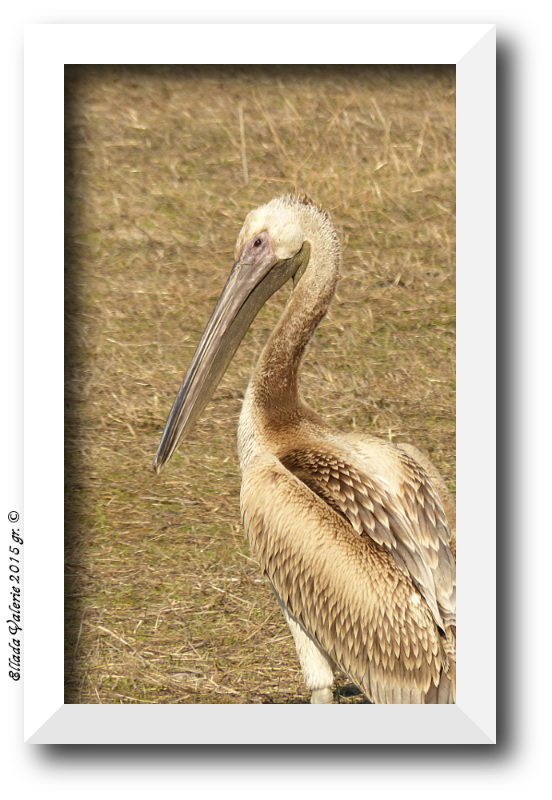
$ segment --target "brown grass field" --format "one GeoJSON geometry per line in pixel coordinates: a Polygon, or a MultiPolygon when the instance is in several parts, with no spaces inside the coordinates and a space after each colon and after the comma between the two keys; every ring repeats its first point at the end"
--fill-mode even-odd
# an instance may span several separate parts
{"type": "MultiPolygon", "coordinates": [[[[68,67],[66,73],[66,630],[66,703],[308,703],[292,639],[268,583],[253,560],[240,521],[236,432],[241,403],[251,370],[290,293],[285,286],[259,314],[200,422],[159,478],[150,467],[172,400],[232,264],[235,240],[247,211],[279,194],[303,190],[330,211],[343,246],[343,267],[337,295],[310,348],[301,382],[306,400],[339,428],[364,430],[397,442],[413,442],[428,454],[455,490],[455,67],[68,67]]],[[[344,678],[338,684],[337,703],[363,702],[344,678]]]]}

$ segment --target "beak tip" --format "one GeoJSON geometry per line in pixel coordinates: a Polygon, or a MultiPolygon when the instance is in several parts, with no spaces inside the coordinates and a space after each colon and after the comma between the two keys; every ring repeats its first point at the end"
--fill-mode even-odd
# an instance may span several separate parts
{"type": "Polygon", "coordinates": [[[163,470],[164,466],[164,463],[162,463],[158,460],[158,456],[156,456],[153,461],[152,466],[153,471],[156,475],[160,475],[163,470]]]}

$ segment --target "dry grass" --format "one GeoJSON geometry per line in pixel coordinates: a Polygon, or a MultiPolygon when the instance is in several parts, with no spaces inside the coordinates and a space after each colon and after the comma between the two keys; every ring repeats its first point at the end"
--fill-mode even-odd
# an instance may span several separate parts
{"type": "MultiPolygon", "coordinates": [[[[235,440],[240,405],[251,369],[286,301],[286,288],[260,313],[195,431],[159,479],[152,474],[151,462],[176,389],[231,266],[234,241],[247,211],[279,193],[303,189],[330,210],[343,243],[344,265],[336,299],[309,352],[303,378],[304,393],[312,406],[342,429],[359,428],[396,441],[411,441],[427,451],[454,490],[455,410],[455,77],[453,68],[72,68],[67,69],[66,409],[66,703],[307,703],[292,642],[269,586],[253,560],[239,522],[239,476],[235,440]]],[[[357,702],[342,681],[339,702],[357,702]]]]}

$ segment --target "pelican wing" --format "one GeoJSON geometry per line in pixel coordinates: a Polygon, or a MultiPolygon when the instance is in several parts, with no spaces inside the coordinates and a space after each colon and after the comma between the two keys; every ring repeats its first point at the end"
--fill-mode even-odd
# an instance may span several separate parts
{"type": "Polygon", "coordinates": [[[355,463],[354,454],[332,442],[331,449],[322,441],[308,446],[293,450],[281,457],[282,464],[335,510],[346,518],[359,536],[366,537],[385,547],[403,572],[411,577],[414,584],[426,601],[439,627],[444,631],[445,625],[455,625],[455,564],[450,548],[450,532],[445,513],[438,495],[425,471],[411,456],[393,447],[393,454],[396,459],[396,472],[399,476],[399,491],[391,493],[380,476],[368,474],[365,464],[355,463]]]}
{"type": "MultiPolygon", "coordinates": [[[[251,461],[244,473],[242,488],[242,509],[244,525],[253,551],[283,604],[304,629],[345,673],[376,703],[454,703],[455,679],[454,646],[440,632],[428,603],[421,598],[411,577],[398,565],[391,548],[377,542],[373,536],[359,535],[339,507],[343,501],[323,497],[324,493],[335,498],[335,488],[331,492],[324,487],[316,493],[272,455],[265,454],[251,461]]],[[[375,507],[372,516],[380,513],[375,507]]]]}

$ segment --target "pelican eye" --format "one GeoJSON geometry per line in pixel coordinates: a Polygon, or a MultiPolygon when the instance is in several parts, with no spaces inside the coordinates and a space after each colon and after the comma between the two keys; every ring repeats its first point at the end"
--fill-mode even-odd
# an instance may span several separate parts
{"type": "Polygon", "coordinates": [[[259,248],[262,244],[262,240],[261,238],[257,238],[254,243],[254,247],[257,248],[259,248]]]}

